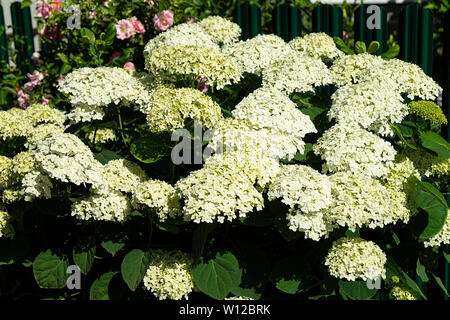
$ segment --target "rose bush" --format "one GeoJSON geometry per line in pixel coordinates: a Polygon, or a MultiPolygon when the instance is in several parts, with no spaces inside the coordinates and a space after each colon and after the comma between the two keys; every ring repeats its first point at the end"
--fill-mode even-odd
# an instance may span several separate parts
{"type": "MultiPolygon", "coordinates": [[[[0,187],[1,192],[0,231],[0,293],[10,297],[75,299],[282,299],[291,296],[302,299],[368,299],[377,295],[382,299],[415,299],[426,296],[414,282],[416,275],[430,284],[429,291],[445,289],[438,273],[438,262],[449,255],[445,245],[450,242],[449,210],[441,191],[448,189],[450,144],[437,134],[440,126],[448,121],[434,101],[442,89],[416,65],[397,60],[389,51],[378,57],[360,48],[357,53],[324,34],[313,34],[287,42],[271,33],[240,42],[240,26],[217,16],[170,26],[171,13],[163,12],[152,21],[165,31],[147,41],[139,58],[134,51],[133,66],[106,62],[110,58],[100,48],[110,48],[105,39],[121,37],[143,42],[139,15],[129,15],[110,27],[98,40],[84,30],[88,47],[101,40],[84,59],[90,64],[68,68],[66,76],[53,84],[66,102],[45,104],[31,101],[29,106],[0,112],[0,187]],[[77,265],[83,278],[79,296],[66,287],[68,265],[77,265]],[[317,93],[319,86],[333,85],[337,91],[329,99],[317,93]],[[366,283],[382,280],[379,290],[366,283]]],[[[40,82],[38,73],[29,75],[29,88],[40,82]]]]}

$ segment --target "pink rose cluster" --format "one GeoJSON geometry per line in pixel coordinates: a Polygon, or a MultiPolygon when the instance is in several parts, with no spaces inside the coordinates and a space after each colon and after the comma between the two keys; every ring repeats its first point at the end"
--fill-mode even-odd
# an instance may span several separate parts
{"type": "Polygon", "coordinates": [[[142,34],[146,32],[144,25],[135,17],[130,17],[132,18],[124,19],[120,20],[116,25],[116,37],[121,40],[124,40],[133,37],[138,33],[138,34],[142,34]]]}
{"type": "Polygon", "coordinates": [[[37,17],[41,17],[45,19],[48,19],[52,11],[60,11],[62,8],[61,0],[50,0],[49,2],[45,0],[43,1],[38,1],[36,4],[36,15],[37,17]]]}
{"type": "Polygon", "coordinates": [[[171,27],[172,26],[174,22],[174,18],[173,11],[169,10],[163,10],[163,11],[155,15],[153,19],[155,29],[160,31],[164,31],[171,27]]]}

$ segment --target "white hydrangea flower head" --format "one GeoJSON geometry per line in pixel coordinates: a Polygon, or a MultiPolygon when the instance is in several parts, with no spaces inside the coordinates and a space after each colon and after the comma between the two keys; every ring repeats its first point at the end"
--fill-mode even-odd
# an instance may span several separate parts
{"type": "Polygon", "coordinates": [[[105,107],[111,104],[118,104],[122,102],[131,103],[142,105],[148,103],[149,95],[149,91],[140,78],[126,68],[110,67],[99,67],[95,68],[85,67],[73,71],[66,76],[58,85],[58,89],[63,93],[67,94],[71,103],[77,110],[70,112],[68,116],[74,121],[78,119],[82,119],[95,118],[99,118],[100,113],[98,107],[105,107]]]}
{"type": "Polygon", "coordinates": [[[147,206],[156,210],[156,214],[160,221],[164,221],[168,218],[175,218],[179,216],[181,211],[180,207],[180,203],[174,187],[164,181],[154,180],[150,179],[150,180],[140,183],[136,188],[133,194],[133,202],[137,204],[142,204],[147,206]]]}
{"type": "Polygon", "coordinates": [[[169,252],[162,250],[152,250],[151,255],[150,264],[144,277],[143,281],[145,289],[150,290],[159,300],[177,300],[188,299],[189,293],[193,291],[194,285],[192,274],[193,261],[190,255],[177,250],[169,252]]]}
{"type": "Polygon", "coordinates": [[[340,123],[357,123],[363,128],[374,132],[383,136],[392,136],[393,132],[389,124],[392,123],[400,123],[408,113],[409,108],[404,102],[402,97],[397,91],[393,90],[389,80],[381,83],[370,81],[367,81],[356,84],[349,84],[340,88],[331,96],[332,100],[332,104],[328,114],[330,120],[333,119],[340,123]]]}
{"type": "Polygon", "coordinates": [[[79,138],[72,134],[66,133],[60,133],[48,137],[38,142],[35,149],[33,149],[32,154],[39,166],[40,170],[51,178],[59,180],[68,183],[73,183],[77,185],[84,184],[101,185],[103,181],[102,176],[102,165],[95,159],[89,147],[82,142],[79,138]]]}
{"type": "Polygon", "coordinates": [[[392,297],[396,300],[418,300],[418,296],[417,295],[410,287],[403,285],[397,285],[392,288],[390,293],[392,297]]]}
{"type": "MultiPolygon", "coordinates": [[[[209,48],[219,50],[219,47],[216,40],[219,36],[212,36],[203,26],[198,23],[192,24],[184,23],[172,27],[154,37],[148,42],[144,48],[144,57],[148,57],[156,50],[164,46],[192,46],[209,48]]],[[[202,24],[207,25],[207,21],[202,24]]]]}
{"type": "Polygon", "coordinates": [[[94,120],[101,120],[104,118],[105,114],[104,109],[103,111],[102,107],[97,106],[93,106],[85,104],[79,104],[71,109],[67,116],[73,123],[86,122],[90,122],[94,120]]]}
{"type": "Polygon", "coordinates": [[[326,217],[332,223],[338,226],[346,227],[354,231],[358,227],[368,227],[372,229],[390,224],[394,224],[399,221],[408,222],[411,215],[411,211],[407,209],[407,198],[404,192],[398,190],[387,188],[378,180],[367,177],[361,174],[352,174],[348,172],[340,172],[329,176],[331,181],[333,202],[329,208],[325,212],[327,213],[326,217]]]}
{"type": "Polygon", "coordinates": [[[12,181],[12,173],[11,169],[12,165],[12,159],[5,156],[0,156],[0,189],[4,189],[8,187],[9,187],[12,181]]]}
{"type": "Polygon", "coordinates": [[[91,220],[105,221],[122,222],[126,220],[131,212],[131,205],[128,197],[121,193],[120,191],[108,189],[104,189],[100,190],[95,190],[88,196],[78,199],[73,203],[72,208],[71,215],[82,220],[91,220]]]}
{"type": "Polygon", "coordinates": [[[276,59],[293,51],[282,38],[272,34],[266,34],[264,35],[258,35],[254,38],[239,42],[223,47],[222,50],[224,54],[232,58],[239,67],[242,73],[247,73],[259,75],[266,68],[276,59]]]}
{"type": "Polygon", "coordinates": [[[13,203],[22,199],[22,195],[20,190],[10,189],[5,189],[2,194],[2,200],[5,204],[9,204],[13,203]]]}
{"type": "Polygon", "coordinates": [[[386,279],[386,273],[385,264],[387,260],[385,253],[381,249],[380,247],[373,242],[358,238],[349,238],[343,237],[333,243],[332,247],[329,251],[324,263],[328,267],[330,274],[339,279],[345,279],[349,281],[354,281],[359,279],[366,280],[370,279],[373,280],[379,277],[386,279]]]}
{"type": "Polygon", "coordinates": [[[262,85],[265,87],[273,87],[287,94],[290,94],[294,92],[314,92],[315,88],[316,87],[332,83],[331,78],[330,71],[321,59],[311,57],[295,50],[291,50],[289,53],[274,59],[262,72],[262,85]]]}
{"type": "Polygon", "coordinates": [[[152,91],[150,103],[140,110],[147,115],[147,121],[151,131],[156,132],[167,130],[172,130],[185,127],[185,119],[191,119],[201,124],[203,128],[212,128],[222,118],[221,107],[208,96],[196,89],[190,88],[172,88],[160,86],[152,91]]]}
{"type": "Polygon", "coordinates": [[[6,211],[3,204],[1,202],[0,205],[0,238],[12,238],[14,235],[14,229],[10,222],[11,218],[9,214],[6,211]]]}
{"type": "Polygon", "coordinates": [[[38,171],[31,171],[24,175],[21,181],[22,186],[20,192],[24,199],[26,201],[30,202],[36,199],[44,198],[49,200],[51,197],[51,192],[53,185],[49,177],[42,173],[38,171]]]}
{"type": "Polygon", "coordinates": [[[450,159],[443,159],[421,149],[415,150],[408,148],[403,151],[404,156],[405,155],[413,161],[414,165],[422,176],[429,177],[442,177],[448,175],[450,171],[450,159]]]}
{"type": "Polygon", "coordinates": [[[91,141],[95,141],[97,143],[103,144],[112,141],[117,141],[117,135],[116,135],[114,130],[110,128],[96,128],[98,129],[93,129],[89,131],[86,135],[86,138],[91,141]]]}
{"type": "Polygon", "coordinates": [[[344,55],[344,53],[338,49],[332,37],[323,32],[317,33],[310,33],[302,37],[297,37],[290,41],[289,45],[292,49],[297,50],[303,52],[312,57],[327,60],[325,61],[333,60],[339,57],[344,55]]]}
{"type": "Polygon", "coordinates": [[[167,45],[154,50],[150,55],[146,57],[146,68],[152,73],[171,80],[175,80],[180,78],[189,76],[193,79],[202,78],[206,78],[209,85],[214,86],[219,90],[228,85],[239,82],[242,76],[238,66],[233,61],[230,57],[225,56],[219,49],[187,45],[167,45]]]}
{"type": "Polygon", "coordinates": [[[363,174],[372,177],[380,177],[386,174],[389,166],[394,160],[397,152],[389,142],[366,130],[361,128],[353,123],[338,123],[326,131],[313,147],[314,153],[321,156],[322,160],[327,161],[323,166],[323,172],[337,172],[344,171],[354,173],[363,174]]]}
{"type": "Polygon", "coordinates": [[[119,159],[110,161],[103,167],[102,176],[103,180],[107,187],[108,188],[113,190],[120,191],[128,193],[132,193],[138,185],[148,179],[147,175],[140,166],[131,161],[123,159],[119,159]]]}
{"type": "Polygon", "coordinates": [[[50,123],[46,124],[42,124],[35,127],[31,127],[24,135],[27,140],[24,146],[29,149],[34,149],[39,141],[51,136],[60,134],[64,133],[64,129],[57,125],[50,123]]]}
{"type": "Polygon", "coordinates": [[[287,216],[288,226],[292,231],[297,232],[303,232],[306,239],[310,239],[315,241],[319,241],[323,238],[328,238],[329,234],[335,229],[335,225],[328,219],[326,211],[322,212],[305,213],[299,209],[295,208],[291,208],[287,216]]]}
{"type": "Polygon", "coordinates": [[[15,155],[12,160],[11,165],[11,171],[14,175],[18,176],[22,176],[27,173],[35,169],[36,165],[35,160],[32,156],[32,152],[30,151],[24,151],[26,152],[21,152],[15,155]]]}
{"type": "Polygon", "coordinates": [[[258,129],[252,128],[250,123],[246,120],[240,120],[232,118],[227,118],[217,123],[209,146],[215,151],[221,150],[226,153],[235,152],[246,155],[253,153],[253,158],[262,158],[271,157],[278,160],[283,158],[292,159],[297,152],[303,153],[305,144],[302,138],[288,134],[276,128],[266,128],[258,129]]]}
{"type": "Polygon", "coordinates": [[[241,34],[241,29],[239,25],[219,16],[210,16],[198,22],[198,26],[202,27],[207,34],[212,38],[215,43],[228,45],[237,42],[241,34]]]}
{"type": "Polygon", "coordinates": [[[356,83],[363,72],[374,69],[378,68],[384,61],[381,57],[369,54],[370,53],[360,53],[362,54],[349,55],[345,55],[335,60],[333,64],[330,69],[331,73],[331,77],[335,85],[339,87],[347,84],[356,83]]]}
{"type": "Polygon", "coordinates": [[[304,213],[308,213],[317,212],[328,208],[332,204],[331,184],[327,176],[323,175],[310,167],[302,165],[282,165],[279,173],[270,183],[268,191],[268,199],[271,200],[281,197],[281,201],[292,208],[297,208],[304,213]]]}
{"type": "Polygon", "coordinates": [[[446,220],[442,229],[434,236],[424,241],[424,246],[427,247],[432,247],[450,244],[450,211],[449,209],[446,220]]]}
{"type": "Polygon", "coordinates": [[[12,108],[6,111],[0,111],[0,138],[4,140],[11,137],[25,137],[33,139],[33,135],[29,132],[36,126],[40,124],[63,124],[66,120],[66,116],[63,112],[43,104],[34,104],[26,109],[12,108]]]}
{"type": "Polygon", "coordinates": [[[209,223],[217,222],[222,223],[226,220],[231,221],[239,217],[246,217],[246,214],[255,210],[262,210],[264,203],[263,195],[255,188],[255,181],[239,168],[232,165],[228,162],[213,162],[201,169],[191,172],[187,177],[180,180],[176,183],[175,187],[184,201],[184,206],[182,211],[186,221],[190,220],[196,223],[204,222],[209,223]]]}
{"type": "Polygon", "coordinates": [[[366,80],[384,82],[387,80],[392,83],[392,88],[401,94],[406,93],[409,99],[413,100],[414,98],[419,97],[425,100],[433,100],[437,98],[442,89],[432,78],[426,75],[420,67],[414,64],[397,59],[390,59],[376,66],[376,68],[367,68],[364,73],[361,74],[360,81],[364,81],[366,80]]]}

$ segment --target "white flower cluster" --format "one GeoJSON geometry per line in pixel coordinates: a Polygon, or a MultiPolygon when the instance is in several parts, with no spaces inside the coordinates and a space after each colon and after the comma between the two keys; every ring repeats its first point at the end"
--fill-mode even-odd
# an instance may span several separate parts
{"type": "Polygon", "coordinates": [[[117,137],[114,130],[110,128],[96,128],[98,129],[93,129],[89,131],[86,135],[86,138],[91,141],[95,141],[95,143],[99,143],[101,144],[106,143],[110,141],[116,141],[117,137]]]}
{"type": "Polygon", "coordinates": [[[156,132],[166,130],[171,130],[184,127],[185,119],[191,119],[200,123],[205,128],[212,128],[222,117],[220,106],[208,96],[198,90],[191,88],[172,88],[160,86],[152,91],[149,104],[141,108],[141,111],[147,115],[147,121],[151,131],[156,132]]]}
{"type": "Polygon", "coordinates": [[[154,209],[160,221],[164,221],[168,218],[177,218],[180,214],[180,203],[173,186],[163,181],[153,180],[153,179],[140,183],[136,188],[133,195],[134,204],[142,204],[154,209]]]}
{"type": "Polygon", "coordinates": [[[392,145],[378,136],[363,129],[353,123],[338,123],[326,131],[313,147],[314,152],[327,162],[323,166],[323,172],[338,172],[342,171],[367,175],[370,177],[380,177],[386,174],[388,166],[392,163],[395,158],[396,152],[392,145]]]}
{"type": "Polygon", "coordinates": [[[189,292],[192,292],[194,285],[192,274],[193,261],[190,255],[177,250],[177,251],[168,252],[163,250],[152,250],[151,254],[150,265],[148,268],[143,280],[144,286],[147,290],[151,291],[158,299],[163,300],[169,299],[172,300],[177,300],[188,299],[189,292]]]}
{"type": "Polygon", "coordinates": [[[67,183],[69,182],[78,185],[83,184],[102,185],[102,165],[95,159],[91,150],[79,138],[72,134],[64,133],[59,133],[48,137],[38,142],[31,155],[35,159],[39,166],[39,170],[50,177],[67,183]]]}
{"type": "Polygon", "coordinates": [[[335,43],[332,37],[323,32],[318,33],[312,33],[308,34],[303,37],[298,37],[294,39],[289,42],[290,47],[296,50],[303,52],[312,57],[327,60],[325,61],[333,60],[345,54],[337,48],[335,43]]]}
{"type": "Polygon", "coordinates": [[[148,103],[149,95],[148,89],[140,79],[131,72],[125,68],[111,67],[102,67],[92,68],[84,67],[71,72],[59,83],[58,87],[61,92],[69,95],[70,101],[75,108],[68,114],[68,118],[75,122],[97,120],[103,118],[104,112],[100,107],[104,107],[113,104],[119,104],[120,102],[133,103],[140,105],[148,103]]]}
{"type": "Polygon", "coordinates": [[[53,185],[51,181],[48,176],[38,171],[32,171],[26,174],[25,174],[21,182],[22,186],[21,193],[24,197],[25,201],[29,201],[30,202],[37,198],[42,198],[51,199],[51,192],[53,185]]]}
{"type": "Polygon", "coordinates": [[[131,205],[129,199],[119,191],[108,189],[104,190],[95,190],[88,196],[78,199],[73,203],[71,215],[79,219],[86,220],[92,219],[97,220],[121,222],[125,221],[131,212],[131,205]]]}
{"type": "Polygon", "coordinates": [[[123,159],[118,159],[109,161],[103,168],[102,172],[101,172],[104,184],[100,187],[104,188],[105,186],[110,189],[123,192],[130,193],[134,192],[135,188],[141,183],[148,179],[147,175],[138,165],[131,161],[123,159]]]}
{"type": "Polygon", "coordinates": [[[373,280],[379,277],[385,279],[386,275],[385,262],[386,264],[387,259],[385,254],[378,245],[371,241],[367,241],[360,238],[341,238],[334,242],[331,249],[329,251],[325,261],[325,265],[328,266],[330,274],[338,278],[350,281],[354,281],[358,279],[366,280],[370,279],[373,280]]]}
{"type": "Polygon", "coordinates": [[[256,37],[227,46],[226,45],[223,49],[224,54],[232,58],[243,73],[248,73],[260,75],[263,70],[269,66],[272,62],[280,57],[292,52],[292,50],[282,38],[272,34],[267,34],[265,35],[257,35],[256,37]]]}
{"type": "Polygon", "coordinates": [[[392,288],[390,293],[392,297],[396,300],[418,300],[418,296],[417,295],[410,287],[403,285],[397,285],[392,288]]]}
{"type": "Polygon", "coordinates": [[[278,175],[274,177],[269,185],[268,192],[269,201],[280,197],[281,201],[292,208],[296,207],[304,213],[312,213],[320,211],[329,207],[332,203],[331,184],[327,176],[321,174],[315,170],[307,166],[301,165],[283,165],[278,175]]]}
{"type": "Polygon", "coordinates": [[[370,53],[362,53],[360,54],[350,55],[346,55],[336,59],[330,69],[332,79],[334,84],[339,87],[347,84],[356,83],[359,79],[361,75],[368,70],[372,70],[378,68],[384,61],[381,57],[369,54],[370,53]]]}
{"type": "Polygon", "coordinates": [[[4,206],[1,202],[0,204],[0,238],[10,238],[14,236],[14,229],[10,222],[11,216],[5,211],[4,206]]]}
{"type": "Polygon", "coordinates": [[[8,188],[10,186],[12,178],[11,166],[12,164],[12,159],[0,155],[0,189],[8,188]]]}
{"type": "Polygon", "coordinates": [[[332,96],[332,104],[328,115],[330,119],[335,119],[339,123],[354,123],[359,124],[362,128],[370,130],[383,136],[392,135],[393,131],[390,127],[389,123],[400,123],[408,113],[408,106],[403,102],[403,98],[397,91],[393,90],[390,81],[380,83],[372,81],[367,81],[356,84],[348,84],[338,89],[332,96]]]}
{"type": "Polygon", "coordinates": [[[211,16],[204,19],[197,23],[216,43],[228,45],[237,41],[241,34],[241,29],[239,25],[219,16],[211,16]]]}
{"type": "Polygon", "coordinates": [[[290,52],[274,60],[262,71],[263,86],[275,88],[287,94],[290,94],[294,92],[314,92],[314,88],[322,85],[326,85],[332,83],[330,72],[326,65],[318,58],[314,58],[300,52],[292,50],[290,52]]]}
{"type": "Polygon", "coordinates": [[[373,68],[367,68],[364,73],[361,74],[360,81],[389,82],[393,90],[394,90],[401,94],[406,93],[409,99],[413,100],[415,97],[419,97],[425,100],[433,100],[437,98],[442,89],[431,77],[427,76],[421,68],[415,64],[406,62],[398,59],[391,59],[379,64],[373,68]]]}
{"type": "Polygon", "coordinates": [[[4,140],[11,137],[25,137],[32,140],[34,136],[34,132],[30,132],[37,126],[45,124],[62,124],[67,120],[64,112],[50,107],[50,106],[42,104],[34,104],[24,110],[17,108],[12,108],[6,111],[0,111],[0,138],[4,140]]]}

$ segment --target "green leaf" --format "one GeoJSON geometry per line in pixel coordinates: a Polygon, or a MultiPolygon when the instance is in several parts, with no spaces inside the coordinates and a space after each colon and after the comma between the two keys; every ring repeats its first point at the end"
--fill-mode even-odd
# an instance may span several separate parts
{"type": "Polygon", "coordinates": [[[377,41],[372,41],[369,45],[368,49],[367,50],[368,53],[372,54],[376,54],[376,53],[380,47],[380,43],[377,41]]]}
{"type": "Polygon", "coordinates": [[[214,229],[216,225],[212,223],[210,224],[206,223],[202,223],[198,225],[194,231],[193,235],[192,246],[192,256],[195,262],[200,258],[203,252],[206,241],[208,236],[214,229]]]}
{"type": "Polygon", "coordinates": [[[327,109],[313,106],[312,106],[305,108],[301,108],[300,111],[304,114],[309,116],[312,121],[313,121],[319,116],[325,112],[327,111],[327,109]]]}
{"type": "Polygon", "coordinates": [[[376,289],[369,289],[366,281],[346,281],[340,280],[339,283],[339,287],[346,296],[354,300],[367,300],[371,298],[376,294],[378,290],[376,289]]]}
{"type": "Polygon", "coordinates": [[[61,61],[65,64],[69,65],[70,64],[67,56],[63,53],[58,53],[57,55],[61,61]]]}
{"type": "Polygon", "coordinates": [[[73,249],[73,259],[75,263],[80,269],[81,272],[86,275],[92,267],[94,260],[96,251],[96,247],[93,243],[87,242],[79,242],[73,249]]]}
{"type": "Polygon", "coordinates": [[[338,49],[342,51],[348,55],[353,55],[354,53],[354,51],[349,48],[342,39],[338,37],[334,37],[333,39],[338,49]]]}
{"type": "Polygon", "coordinates": [[[355,231],[353,231],[349,229],[346,230],[345,235],[346,237],[355,238],[359,238],[360,236],[360,231],[358,227],[355,231]]]}
{"type": "Polygon", "coordinates": [[[113,256],[115,256],[116,253],[125,247],[125,243],[115,242],[111,240],[107,240],[109,241],[105,241],[101,242],[101,246],[109,253],[113,256]]]}
{"type": "Polygon", "coordinates": [[[61,67],[60,73],[63,74],[65,74],[71,70],[71,66],[68,64],[63,64],[61,67]]]}
{"type": "Polygon", "coordinates": [[[111,279],[119,272],[107,272],[94,281],[90,289],[90,300],[110,300],[109,294],[109,290],[108,290],[111,279]]]}
{"type": "Polygon", "coordinates": [[[154,135],[139,138],[133,142],[130,148],[131,154],[138,160],[142,162],[147,164],[156,162],[165,156],[168,150],[168,146],[165,141],[165,139],[162,139],[161,135],[154,134],[154,135]]]}
{"type": "Polygon", "coordinates": [[[364,53],[367,51],[366,45],[365,43],[361,41],[357,41],[355,45],[355,52],[359,54],[364,53]]]}
{"type": "Polygon", "coordinates": [[[241,278],[241,273],[237,259],[232,253],[228,252],[224,254],[217,253],[216,257],[210,260],[206,263],[202,262],[195,267],[192,272],[194,281],[197,286],[202,292],[215,299],[222,300],[228,295],[235,286],[239,285],[241,278]]]}
{"type": "Polygon", "coordinates": [[[419,131],[419,135],[421,143],[423,147],[432,151],[436,153],[438,157],[445,159],[450,158],[450,144],[442,137],[436,133],[432,131],[419,131]]]}
{"type": "Polygon", "coordinates": [[[432,274],[433,278],[436,282],[438,285],[443,291],[447,296],[448,297],[450,297],[446,287],[444,285],[441,279],[433,273],[432,274]]]}
{"type": "Polygon", "coordinates": [[[272,271],[271,280],[279,290],[289,294],[295,294],[300,291],[307,288],[311,282],[311,278],[307,275],[311,274],[311,266],[304,257],[296,256],[291,256],[277,262],[274,267],[272,271]]]}
{"type": "Polygon", "coordinates": [[[123,279],[130,289],[131,291],[135,291],[139,284],[141,283],[150,262],[150,254],[139,249],[134,249],[127,254],[124,258],[121,265],[121,272],[123,279]]]}
{"type": "Polygon", "coordinates": [[[414,193],[414,197],[416,202],[418,206],[424,210],[428,215],[428,219],[427,223],[425,227],[419,236],[419,239],[424,240],[428,239],[436,235],[443,227],[445,223],[447,217],[448,211],[448,207],[445,200],[443,196],[434,186],[427,182],[420,181],[417,179],[416,191],[414,193]]]}
{"type": "Polygon", "coordinates": [[[58,256],[59,255],[53,253],[50,249],[47,250],[37,255],[33,263],[33,270],[34,276],[39,287],[42,288],[56,289],[65,287],[67,282],[68,274],[67,275],[68,262],[66,258],[58,256]]]}
{"type": "Polygon", "coordinates": [[[81,28],[80,30],[80,34],[83,39],[87,42],[93,45],[95,42],[95,34],[90,30],[86,28],[81,28]]]}
{"type": "Polygon", "coordinates": [[[397,57],[400,52],[400,46],[396,44],[395,44],[385,52],[381,54],[381,58],[388,60],[397,57]]]}
{"type": "Polygon", "coordinates": [[[427,275],[425,266],[421,264],[419,257],[417,260],[416,272],[417,274],[423,282],[428,282],[429,280],[428,276],[427,275]]]}
{"type": "Polygon", "coordinates": [[[390,125],[394,132],[400,139],[405,145],[414,150],[418,150],[419,149],[415,146],[411,144],[404,138],[403,134],[398,125],[392,124],[390,122],[389,126],[390,125]]]}
{"type": "Polygon", "coordinates": [[[288,222],[286,218],[286,215],[281,215],[277,217],[276,217],[274,221],[274,225],[283,238],[287,241],[291,241],[297,239],[302,236],[302,232],[295,232],[288,228],[288,222]]]}
{"type": "Polygon", "coordinates": [[[448,264],[449,262],[450,264],[450,254],[449,254],[445,252],[443,252],[443,254],[448,264]]]}
{"type": "Polygon", "coordinates": [[[21,8],[23,8],[28,7],[32,5],[32,1],[30,0],[23,0],[21,4],[21,8]]]}
{"type": "Polygon", "coordinates": [[[116,36],[116,30],[115,23],[110,23],[106,32],[105,41],[105,45],[107,46],[112,45],[113,42],[116,36]]]}
{"type": "Polygon", "coordinates": [[[122,156],[115,152],[107,149],[103,149],[100,153],[94,153],[94,158],[98,161],[104,165],[105,164],[112,160],[115,160],[123,158],[122,156]]]}

